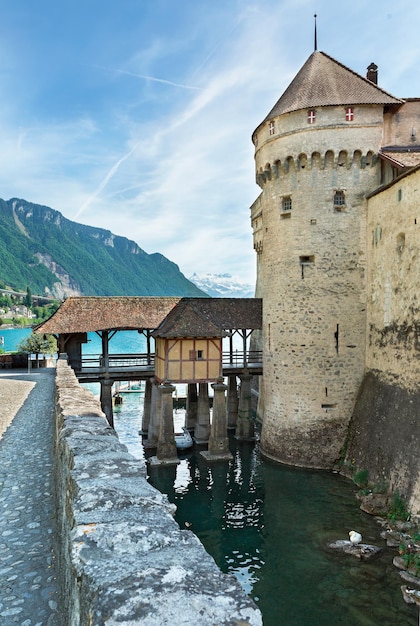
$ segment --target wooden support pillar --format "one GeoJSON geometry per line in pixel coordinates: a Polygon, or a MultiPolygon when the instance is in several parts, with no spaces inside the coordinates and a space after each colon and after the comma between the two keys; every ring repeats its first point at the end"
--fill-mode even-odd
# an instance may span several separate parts
{"type": "Polygon", "coordinates": [[[147,379],[145,382],[145,389],[143,411],[142,420],[142,424],[140,434],[147,437],[148,435],[150,421],[151,415],[152,391],[152,379],[147,379]]]}
{"type": "Polygon", "coordinates": [[[197,422],[194,433],[194,436],[196,443],[201,444],[208,443],[210,432],[210,411],[208,389],[208,383],[199,383],[199,390],[197,410],[197,422]]]}
{"type": "Polygon", "coordinates": [[[251,386],[250,382],[252,377],[245,369],[245,372],[239,376],[241,383],[240,388],[238,412],[238,420],[235,433],[235,438],[242,440],[250,440],[254,438],[254,425],[252,417],[252,405],[251,386]]]}
{"type": "Polygon", "coordinates": [[[110,378],[105,378],[100,381],[100,401],[102,410],[104,413],[109,424],[113,428],[114,426],[113,414],[112,393],[112,388],[113,382],[110,378]]]}
{"type": "Polygon", "coordinates": [[[227,429],[235,429],[237,424],[238,416],[238,406],[239,402],[237,384],[237,379],[236,375],[230,375],[228,378],[228,388],[226,405],[227,417],[227,429]]]}
{"type": "Polygon", "coordinates": [[[225,392],[227,387],[223,382],[223,378],[221,378],[215,383],[211,385],[214,391],[213,407],[213,411],[210,436],[209,441],[208,451],[201,452],[202,456],[208,461],[231,460],[232,456],[229,450],[229,442],[227,434],[227,424],[226,407],[225,392]]]}
{"type": "Polygon", "coordinates": [[[151,332],[152,331],[148,330],[146,332],[146,336],[147,356],[147,364],[150,365],[152,360],[151,353],[151,332]]]}
{"type": "Polygon", "coordinates": [[[109,373],[109,330],[105,330],[100,333],[102,345],[102,367],[104,368],[105,372],[105,373],[109,373]]]}
{"type": "Polygon", "coordinates": [[[188,383],[187,399],[186,416],[185,425],[188,429],[193,431],[195,429],[197,421],[197,414],[198,402],[197,387],[196,383],[188,383]]]}
{"type": "Polygon", "coordinates": [[[152,377],[151,382],[151,407],[147,441],[142,442],[145,448],[156,448],[158,441],[161,416],[161,390],[156,380],[152,377]]]}

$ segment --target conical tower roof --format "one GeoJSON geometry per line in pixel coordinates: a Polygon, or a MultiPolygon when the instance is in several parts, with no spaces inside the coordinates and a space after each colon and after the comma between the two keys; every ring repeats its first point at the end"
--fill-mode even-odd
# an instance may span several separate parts
{"type": "Polygon", "coordinates": [[[398,105],[403,102],[385,91],[369,80],[354,72],[325,53],[318,51],[314,51],[307,60],[286,90],[266,117],[262,123],[266,122],[279,115],[303,109],[309,109],[323,106],[368,104],[381,105],[398,105]]]}

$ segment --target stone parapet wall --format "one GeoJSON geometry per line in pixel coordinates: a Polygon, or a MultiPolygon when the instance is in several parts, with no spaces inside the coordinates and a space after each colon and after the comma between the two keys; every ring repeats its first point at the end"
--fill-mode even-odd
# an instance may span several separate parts
{"type": "Polygon", "coordinates": [[[92,394],[80,386],[74,373],[62,354],[57,364],[56,391],[56,457],[55,473],[58,509],[58,563],[62,581],[65,626],[134,625],[160,626],[185,624],[258,626],[262,624],[260,611],[242,589],[234,577],[223,574],[192,532],[180,529],[173,517],[174,507],[167,498],[147,482],[144,463],[134,458],[120,442],[114,430],[110,427],[92,394]]]}
{"type": "Polygon", "coordinates": [[[28,359],[26,354],[20,353],[14,354],[0,354],[0,369],[21,368],[26,368],[28,365],[28,359]]]}

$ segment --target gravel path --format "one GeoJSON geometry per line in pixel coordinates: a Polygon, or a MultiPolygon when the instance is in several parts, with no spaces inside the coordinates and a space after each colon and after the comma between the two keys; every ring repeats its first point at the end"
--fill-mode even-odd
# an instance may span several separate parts
{"type": "Polygon", "coordinates": [[[1,409],[0,432],[0,626],[60,626],[59,603],[55,572],[54,547],[54,505],[52,479],[52,459],[55,369],[51,368],[29,374],[21,370],[0,373],[0,405],[1,409]]]}

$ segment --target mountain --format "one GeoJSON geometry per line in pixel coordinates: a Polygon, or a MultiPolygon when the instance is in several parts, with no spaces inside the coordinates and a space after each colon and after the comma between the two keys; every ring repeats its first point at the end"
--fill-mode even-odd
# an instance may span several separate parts
{"type": "Polygon", "coordinates": [[[189,280],[199,287],[203,291],[207,294],[213,297],[218,297],[245,298],[254,297],[255,293],[255,288],[253,285],[244,283],[228,274],[201,274],[194,273],[189,280]]]}
{"type": "Polygon", "coordinates": [[[180,272],[179,267],[159,253],[147,254],[134,241],[115,235],[108,230],[87,226],[68,220],[59,212],[50,208],[14,198],[7,201],[0,199],[0,281],[15,289],[25,291],[28,285],[33,294],[54,296],[59,299],[72,295],[92,295],[103,296],[114,295],[193,296],[197,297],[206,295],[180,272]]]}

